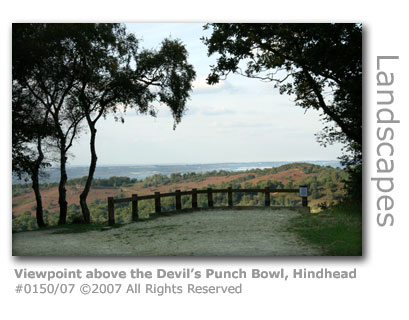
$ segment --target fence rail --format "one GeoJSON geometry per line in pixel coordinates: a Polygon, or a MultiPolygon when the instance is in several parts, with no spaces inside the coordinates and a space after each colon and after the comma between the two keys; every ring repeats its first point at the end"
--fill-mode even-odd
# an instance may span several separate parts
{"type": "Polygon", "coordinates": [[[176,210],[181,210],[182,208],[181,196],[192,195],[192,208],[194,209],[198,208],[197,195],[200,194],[207,194],[208,204],[210,208],[214,206],[213,199],[213,193],[228,193],[228,207],[233,207],[233,193],[264,193],[265,197],[265,206],[269,207],[271,203],[270,198],[270,193],[295,193],[299,192],[302,199],[302,207],[308,207],[308,198],[307,191],[305,186],[300,186],[300,189],[271,189],[267,187],[263,189],[235,189],[231,188],[219,189],[215,189],[209,188],[200,190],[194,189],[187,191],[176,190],[175,192],[162,193],[156,192],[151,195],[145,195],[139,196],[134,193],[131,197],[114,199],[113,197],[108,197],[108,220],[110,225],[115,224],[115,204],[132,202],[132,220],[137,221],[139,217],[138,210],[138,201],[143,200],[155,200],[155,213],[158,214],[162,213],[160,199],[164,197],[175,197],[176,210]]]}

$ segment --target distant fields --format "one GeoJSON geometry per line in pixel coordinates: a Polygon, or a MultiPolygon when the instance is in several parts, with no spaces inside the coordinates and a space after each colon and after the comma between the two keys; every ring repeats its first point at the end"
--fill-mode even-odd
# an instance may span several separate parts
{"type": "MultiPolygon", "coordinates": [[[[253,169],[242,172],[236,172],[221,170],[202,173],[173,173],[169,175],[158,174],[139,180],[126,177],[112,177],[108,179],[95,179],[88,200],[93,221],[100,224],[107,219],[107,197],[129,197],[133,194],[146,195],[156,192],[171,192],[177,190],[189,190],[193,188],[222,188],[230,186],[234,188],[263,188],[267,186],[274,188],[296,188],[301,185],[307,185],[309,189],[309,205],[315,213],[329,204],[338,202],[343,196],[343,181],[348,177],[342,169],[305,163],[294,163],[272,168],[260,169],[253,169]]],[[[14,230],[28,230],[36,228],[34,219],[36,204],[34,195],[29,184],[24,185],[13,185],[13,196],[12,205],[14,230]]],[[[58,217],[59,208],[58,203],[58,183],[42,184],[43,206],[45,210],[45,216],[49,224],[55,224],[58,217]]],[[[70,179],[67,185],[67,198],[69,209],[69,222],[80,219],[79,197],[85,178],[70,179]]],[[[300,197],[296,194],[272,194],[272,205],[300,205],[300,197]]],[[[233,199],[236,205],[263,205],[262,195],[239,194],[233,199]]],[[[126,222],[130,215],[130,209],[128,204],[120,205],[116,210],[120,221],[126,222]]],[[[153,203],[148,200],[141,202],[140,212],[145,215],[153,211],[153,203]]],[[[215,206],[226,203],[225,194],[215,197],[215,206]]],[[[169,198],[168,202],[164,201],[163,208],[170,210],[174,209],[173,200],[169,198]]],[[[182,197],[183,207],[189,207],[189,196],[182,197]]],[[[199,206],[206,206],[205,199],[198,198],[199,206]]]]}
{"type": "MultiPolygon", "coordinates": [[[[198,164],[183,164],[139,165],[118,165],[112,166],[102,165],[98,165],[95,171],[94,178],[101,179],[108,179],[115,176],[120,177],[125,176],[134,179],[143,180],[147,177],[155,175],[165,175],[169,176],[173,173],[177,173],[184,174],[194,172],[199,174],[214,171],[243,172],[248,170],[257,169],[273,168],[292,163],[287,161],[271,161],[269,162],[246,162],[224,163],[198,164]]],[[[60,177],[59,167],[45,168],[46,175],[39,178],[41,183],[49,183],[58,182],[60,177]]],[[[67,166],[67,172],[69,179],[77,179],[87,175],[89,170],[88,166],[67,166]]],[[[339,161],[331,160],[327,161],[307,161],[305,162],[321,166],[342,167],[339,161]]],[[[13,176],[13,184],[19,184],[24,182],[19,180],[16,176],[13,176]]]]}

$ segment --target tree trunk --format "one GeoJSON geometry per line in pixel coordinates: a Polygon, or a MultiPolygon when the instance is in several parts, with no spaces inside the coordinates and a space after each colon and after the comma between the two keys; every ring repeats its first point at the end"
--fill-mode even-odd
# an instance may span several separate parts
{"type": "Polygon", "coordinates": [[[67,211],[66,190],[65,185],[67,181],[66,164],[67,160],[66,153],[66,142],[65,138],[60,138],[60,181],[58,191],[59,189],[59,198],[60,214],[58,224],[66,224],[67,222],[67,211]]]}
{"type": "Polygon", "coordinates": [[[40,191],[39,182],[39,172],[41,164],[44,158],[44,155],[42,151],[41,144],[41,139],[42,138],[38,137],[37,142],[38,157],[34,165],[34,167],[31,175],[32,183],[32,187],[35,194],[36,202],[36,217],[37,223],[40,228],[45,226],[46,225],[43,218],[43,212],[42,199],[40,191]]]}
{"type": "Polygon", "coordinates": [[[84,222],[88,224],[91,222],[90,212],[86,202],[91,186],[97,162],[97,157],[95,145],[96,135],[97,131],[94,124],[87,118],[89,126],[91,135],[90,140],[91,161],[90,163],[89,172],[83,191],[80,196],[80,203],[81,209],[83,214],[84,222]]]}
{"type": "Polygon", "coordinates": [[[37,223],[40,228],[45,226],[46,225],[43,218],[43,212],[42,199],[39,186],[38,177],[38,171],[33,173],[31,176],[32,180],[32,187],[35,194],[36,202],[36,217],[37,223]]]}

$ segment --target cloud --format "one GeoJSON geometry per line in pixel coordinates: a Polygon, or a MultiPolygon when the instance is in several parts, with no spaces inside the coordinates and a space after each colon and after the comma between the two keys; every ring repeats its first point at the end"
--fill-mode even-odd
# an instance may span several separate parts
{"type": "Polygon", "coordinates": [[[197,79],[193,82],[193,94],[210,94],[219,92],[225,90],[230,90],[228,91],[234,90],[234,88],[231,84],[231,83],[225,80],[213,85],[209,85],[206,80],[206,76],[202,76],[202,77],[195,78],[197,79]]]}
{"type": "Polygon", "coordinates": [[[232,123],[231,121],[227,121],[221,122],[217,121],[213,121],[208,125],[211,127],[215,127],[213,128],[220,127],[230,127],[232,123]]]}
{"type": "Polygon", "coordinates": [[[188,107],[185,115],[188,116],[193,116],[191,115],[197,116],[200,118],[202,116],[216,116],[231,115],[236,113],[236,111],[231,108],[224,106],[218,106],[200,105],[194,104],[196,105],[190,106],[188,107]]]}
{"type": "Polygon", "coordinates": [[[255,128],[259,129],[264,128],[268,128],[273,126],[273,122],[246,122],[240,121],[236,122],[232,121],[220,121],[222,122],[216,121],[214,121],[209,124],[210,127],[219,128],[237,128],[239,129],[244,128],[248,129],[248,128],[252,129],[255,128]]]}
{"type": "Polygon", "coordinates": [[[231,128],[217,128],[216,131],[218,133],[226,134],[227,133],[232,133],[233,131],[233,129],[231,128]]]}
{"type": "Polygon", "coordinates": [[[201,113],[202,115],[209,116],[225,115],[229,114],[233,114],[236,112],[224,106],[216,106],[214,107],[208,107],[203,109],[201,113]]]}

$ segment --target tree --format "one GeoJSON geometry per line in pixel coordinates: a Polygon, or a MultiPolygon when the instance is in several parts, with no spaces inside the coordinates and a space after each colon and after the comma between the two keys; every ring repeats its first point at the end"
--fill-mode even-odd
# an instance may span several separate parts
{"type": "Polygon", "coordinates": [[[44,227],[45,225],[43,214],[42,200],[39,183],[39,177],[44,167],[49,166],[49,162],[46,162],[43,150],[43,140],[52,135],[52,126],[49,120],[48,113],[49,112],[36,108],[36,103],[29,92],[13,81],[12,90],[12,121],[13,125],[12,136],[12,171],[21,179],[28,175],[31,179],[36,201],[36,220],[39,227],[44,227]]]}
{"type": "Polygon", "coordinates": [[[95,143],[97,131],[96,127],[97,121],[111,112],[124,111],[128,109],[135,109],[138,113],[155,115],[155,102],[169,106],[174,118],[174,127],[179,123],[184,112],[195,75],[192,65],[187,63],[187,52],[185,48],[179,41],[165,39],[158,51],[150,50],[140,50],[138,41],[133,34],[128,34],[124,26],[117,24],[88,24],[79,26],[82,39],[76,44],[80,69],[77,75],[78,80],[73,89],[73,93],[70,99],[71,109],[78,108],[87,122],[90,133],[90,148],[91,158],[88,176],[83,191],[80,196],[80,203],[85,223],[90,223],[90,213],[86,202],[91,186],[97,162],[97,156],[95,143]]]}
{"type": "Polygon", "coordinates": [[[78,81],[76,77],[80,67],[77,53],[73,39],[73,34],[77,35],[77,29],[71,25],[67,24],[13,24],[12,51],[12,65],[13,85],[17,85],[30,94],[30,99],[35,100],[36,109],[46,113],[52,121],[54,135],[57,140],[57,146],[59,150],[60,166],[59,200],[60,210],[59,224],[66,224],[67,206],[65,185],[67,180],[66,165],[68,152],[77,134],[83,115],[75,108],[71,108],[68,99],[74,86],[78,81]]]}
{"type": "Polygon", "coordinates": [[[296,104],[307,110],[311,108],[321,111],[322,119],[325,125],[321,133],[317,134],[318,141],[324,145],[337,141],[345,144],[347,153],[340,158],[348,167],[360,167],[362,159],[362,25],[357,24],[217,24],[206,24],[205,29],[212,28],[212,35],[202,39],[208,47],[208,55],[219,54],[216,65],[212,66],[207,80],[209,84],[214,84],[225,78],[230,73],[236,73],[248,77],[273,82],[280,92],[294,96],[296,104]]]}

